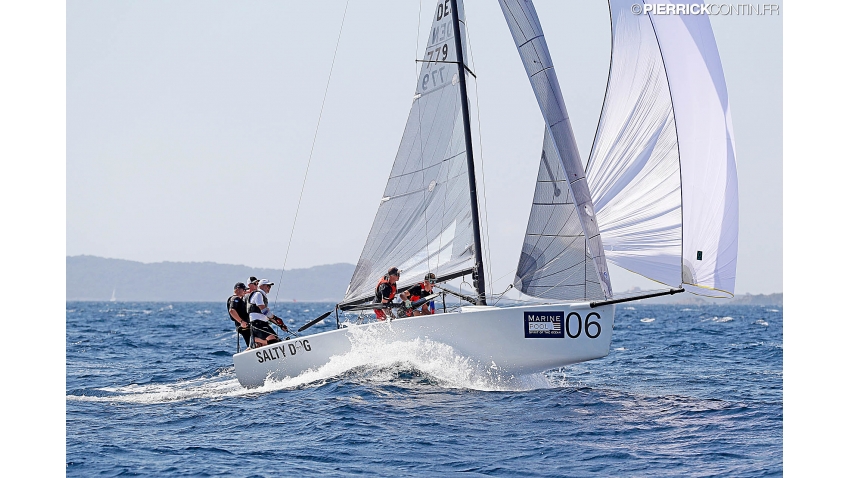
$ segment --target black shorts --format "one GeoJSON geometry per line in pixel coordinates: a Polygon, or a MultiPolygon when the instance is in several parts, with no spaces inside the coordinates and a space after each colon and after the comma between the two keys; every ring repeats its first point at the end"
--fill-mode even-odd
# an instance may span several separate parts
{"type": "Polygon", "coordinates": [[[236,327],[237,331],[243,338],[245,342],[246,346],[250,346],[250,327],[246,328],[241,328],[240,324],[238,322],[237,324],[235,320],[233,321],[236,327]]]}
{"type": "Polygon", "coordinates": [[[255,339],[267,340],[270,335],[277,335],[274,331],[269,323],[265,321],[259,320],[251,321],[251,326],[253,330],[253,335],[255,339]]]}

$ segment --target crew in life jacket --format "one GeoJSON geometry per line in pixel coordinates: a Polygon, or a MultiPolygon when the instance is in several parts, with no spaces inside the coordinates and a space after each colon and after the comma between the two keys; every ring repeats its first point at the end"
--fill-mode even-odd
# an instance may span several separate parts
{"type": "Polygon", "coordinates": [[[429,315],[435,313],[434,302],[432,301],[422,305],[420,309],[411,309],[411,304],[433,293],[433,286],[436,282],[436,278],[434,273],[427,273],[422,282],[402,292],[399,296],[403,302],[402,310],[405,316],[412,316],[429,315]]]}
{"type": "Polygon", "coordinates": [[[257,290],[251,292],[247,301],[247,310],[249,314],[254,341],[256,346],[263,346],[281,341],[276,334],[269,323],[270,320],[283,329],[288,332],[288,328],[283,324],[282,320],[273,314],[268,307],[268,300],[267,295],[270,291],[271,287],[274,283],[266,279],[262,279],[258,281],[257,290]]]}
{"type": "MultiPolygon", "coordinates": [[[[397,291],[396,284],[400,276],[400,271],[395,267],[391,267],[388,272],[378,283],[375,290],[375,303],[384,304],[390,304],[395,297],[397,291]]],[[[384,309],[374,309],[377,319],[381,321],[386,320],[387,316],[384,309]]],[[[390,311],[390,316],[393,317],[391,309],[390,311]]]]}
{"type": "Polygon", "coordinates": [[[234,293],[227,301],[227,308],[231,319],[237,327],[237,331],[243,338],[247,347],[250,347],[250,329],[249,323],[250,319],[244,297],[247,292],[247,288],[245,284],[241,282],[237,282],[234,287],[234,293]]]}

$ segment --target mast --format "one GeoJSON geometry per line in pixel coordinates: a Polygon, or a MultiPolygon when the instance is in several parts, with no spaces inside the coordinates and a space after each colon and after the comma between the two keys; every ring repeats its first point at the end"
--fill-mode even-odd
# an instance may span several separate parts
{"type": "Polygon", "coordinates": [[[460,25],[457,4],[457,0],[450,0],[455,42],[458,64],[458,71],[466,153],[470,194],[474,244],[475,264],[473,270],[473,282],[477,292],[478,305],[486,305],[482,250],[475,174],[472,148],[472,144],[465,70],[465,61],[463,53],[460,25]]]}

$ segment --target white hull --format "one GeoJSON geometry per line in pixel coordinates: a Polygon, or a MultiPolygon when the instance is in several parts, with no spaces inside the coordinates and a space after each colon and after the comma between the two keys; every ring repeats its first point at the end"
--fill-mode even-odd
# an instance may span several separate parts
{"type": "Polygon", "coordinates": [[[234,355],[235,372],[241,385],[248,387],[261,386],[267,378],[280,379],[297,376],[310,369],[314,370],[328,363],[332,356],[339,356],[352,351],[352,335],[363,331],[374,334],[387,342],[423,339],[448,345],[459,355],[488,366],[496,366],[501,373],[512,375],[526,375],[606,356],[609,351],[613,327],[614,305],[591,308],[587,302],[501,308],[491,307],[464,307],[457,312],[399,319],[355,325],[245,351],[234,355]]]}

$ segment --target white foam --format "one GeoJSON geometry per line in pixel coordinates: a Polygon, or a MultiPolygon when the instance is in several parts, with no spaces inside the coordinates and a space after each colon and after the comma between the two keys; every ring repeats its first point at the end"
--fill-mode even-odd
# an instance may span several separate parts
{"type": "Polygon", "coordinates": [[[709,321],[717,323],[724,323],[729,322],[734,320],[734,318],[732,317],[727,316],[723,317],[718,317],[714,316],[716,317],[704,318],[700,322],[705,322],[709,321]]]}
{"type": "Polygon", "coordinates": [[[644,323],[650,323],[655,321],[657,319],[653,318],[643,318],[639,320],[644,323]]]}
{"type": "Polygon", "coordinates": [[[120,402],[127,403],[150,404],[173,402],[204,398],[209,399],[244,395],[251,392],[238,383],[231,368],[217,375],[190,380],[171,383],[140,385],[136,384],[114,387],[104,387],[95,390],[110,392],[109,396],[66,395],[66,399],[72,401],[101,402],[113,403],[120,402]]]}
{"type": "Polygon", "coordinates": [[[354,328],[351,333],[352,347],[348,353],[331,357],[328,363],[316,369],[308,370],[295,377],[289,377],[279,380],[268,380],[260,390],[292,388],[314,383],[323,383],[332,378],[354,371],[359,378],[374,384],[386,384],[397,380],[400,374],[414,371],[424,375],[441,387],[493,391],[514,391],[552,387],[543,374],[517,376],[503,373],[494,363],[480,364],[458,354],[448,345],[422,338],[390,341],[384,328],[371,327],[367,328],[354,328]]]}
{"type": "Polygon", "coordinates": [[[504,373],[494,363],[479,364],[456,353],[451,346],[425,339],[398,341],[386,341],[380,328],[354,328],[352,332],[352,350],[345,354],[331,357],[328,363],[316,369],[307,370],[295,377],[288,377],[279,380],[267,379],[263,386],[249,389],[242,387],[235,378],[232,365],[213,376],[171,383],[106,387],[97,390],[110,393],[106,396],[67,395],[66,400],[113,403],[117,402],[149,404],[200,399],[218,399],[291,389],[306,386],[317,387],[344,375],[354,375],[355,380],[379,386],[398,382],[400,376],[417,372],[438,387],[487,391],[519,391],[557,387],[543,373],[517,376],[504,373]]]}
{"type": "Polygon", "coordinates": [[[624,307],[624,310],[637,310],[633,307],[624,307]]]}
{"type": "Polygon", "coordinates": [[[766,321],[762,319],[758,319],[755,323],[760,325],[767,326],[770,324],[766,321]]]}

